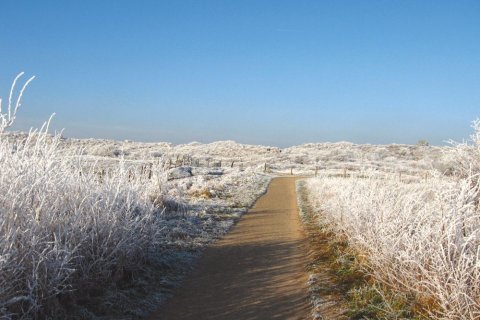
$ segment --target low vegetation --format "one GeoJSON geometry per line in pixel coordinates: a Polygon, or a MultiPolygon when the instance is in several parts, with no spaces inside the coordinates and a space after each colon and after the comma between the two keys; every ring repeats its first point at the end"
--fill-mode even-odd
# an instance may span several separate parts
{"type": "Polygon", "coordinates": [[[148,282],[156,281],[158,291],[172,288],[172,282],[191,260],[192,255],[213,239],[226,231],[266,187],[269,179],[250,170],[183,170],[191,173],[187,176],[174,176],[165,159],[159,159],[146,165],[136,161],[128,161],[120,154],[114,163],[90,157],[80,148],[64,148],[62,135],[48,135],[48,122],[41,129],[18,135],[7,134],[6,129],[13,124],[25,89],[31,79],[22,87],[14,103],[15,85],[20,79],[21,74],[14,81],[5,111],[0,111],[0,319],[60,318],[77,316],[82,319],[93,319],[99,316],[119,317],[110,313],[121,311],[133,318],[145,317],[163,297],[155,292],[141,292],[149,288],[148,282]],[[137,284],[146,284],[133,293],[129,290],[137,284]],[[141,305],[135,311],[134,299],[141,305]],[[232,188],[236,188],[241,194],[233,194],[232,188]]]}
{"type": "Polygon", "coordinates": [[[365,286],[351,291],[354,301],[352,308],[361,314],[370,308],[364,316],[381,319],[385,318],[396,319],[409,317],[439,319],[475,319],[480,317],[480,269],[479,265],[480,223],[478,164],[480,133],[479,123],[475,121],[472,142],[457,145],[455,158],[458,165],[450,176],[433,171],[428,176],[405,180],[396,174],[378,174],[366,171],[346,178],[336,177],[318,177],[307,182],[311,201],[323,225],[327,225],[336,237],[344,237],[355,254],[356,266],[371,278],[373,282],[365,281],[365,286]]]}
{"type": "Polygon", "coordinates": [[[201,249],[228,229],[267,187],[270,178],[262,173],[315,174],[319,177],[307,180],[308,202],[313,208],[309,222],[323,249],[315,255],[319,265],[331,269],[336,282],[332,284],[333,293],[350,301],[348,316],[353,319],[402,319],[476,319],[480,317],[480,267],[479,263],[480,225],[480,122],[476,120],[471,141],[446,147],[433,147],[423,142],[416,146],[397,145],[379,146],[342,143],[307,144],[284,149],[243,145],[228,141],[206,144],[194,143],[176,146],[166,143],[154,144],[100,140],[76,140],[48,134],[49,121],[40,129],[25,134],[6,131],[14,123],[26,87],[34,78],[28,79],[17,93],[15,89],[21,78],[22,73],[15,79],[3,109],[0,101],[0,319],[63,319],[74,314],[80,319],[119,318],[127,314],[131,318],[143,318],[167,296],[201,249]]]}

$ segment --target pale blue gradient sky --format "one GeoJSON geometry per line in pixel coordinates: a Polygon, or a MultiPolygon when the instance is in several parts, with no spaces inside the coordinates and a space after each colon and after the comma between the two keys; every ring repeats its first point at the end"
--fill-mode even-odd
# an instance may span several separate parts
{"type": "Polygon", "coordinates": [[[2,0],[0,4],[0,96],[7,97],[10,82],[19,70],[37,76],[26,95],[16,128],[21,129],[38,126],[55,111],[54,128],[66,128],[65,135],[71,137],[92,137],[172,142],[176,143],[232,139],[239,142],[283,146],[311,142],[348,140],[359,143],[413,143],[423,138],[437,145],[450,138],[459,140],[468,136],[470,122],[480,115],[480,1],[301,1],[264,0],[230,1],[46,1],[2,0]]]}

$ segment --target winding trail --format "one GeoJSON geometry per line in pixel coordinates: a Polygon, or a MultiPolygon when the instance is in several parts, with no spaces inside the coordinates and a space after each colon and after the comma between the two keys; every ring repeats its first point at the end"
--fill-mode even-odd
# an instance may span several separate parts
{"type": "Polygon", "coordinates": [[[272,181],[266,194],[259,198],[254,207],[248,211],[224,238],[207,248],[192,272],[174,294],[170,301],[150,317],[151,320],[213,320],[217,319],[230,320],[309,319],[310,307],[307,289],[307,273],[305,269],[307,262],[307,252],[306,243],[298,213],[295,185],[295,178],[281,177],[272,181]]]}

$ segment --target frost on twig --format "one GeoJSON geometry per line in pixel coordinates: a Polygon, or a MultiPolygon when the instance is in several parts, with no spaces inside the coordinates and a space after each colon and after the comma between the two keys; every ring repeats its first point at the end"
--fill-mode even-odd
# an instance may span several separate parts
{"type": "Polygon", "coordinates": [[[21,89],[14,104],[13,103],[14,98],[15,88],[19,79],[24,75],[24,72],[20,72],[15,78],[12,84],[9,95],[8,102],[7,110],[3,112],[2,105],[2,100],[0,97],[0,134],[4,132],[7,128],[11,126],[15,121],[17,112],[21,105],[23,93],[29,84],[35,77],[35,76],[30,77],[24,84],[21,89]]]}

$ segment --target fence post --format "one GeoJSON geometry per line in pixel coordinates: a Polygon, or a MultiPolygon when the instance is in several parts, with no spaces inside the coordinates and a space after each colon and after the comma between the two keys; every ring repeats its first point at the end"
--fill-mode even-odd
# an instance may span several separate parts
{"type": "Polygon", "coordinates": [[[148,179],[152,179],[153,173],[153,163],[149,163],[148,168],[148,179]]]}
{"type": "Polygon", "coordinates": [[[347,178],[347,170],[345,167],[343,170],[343,177],[346,178],[347,178]]]}

